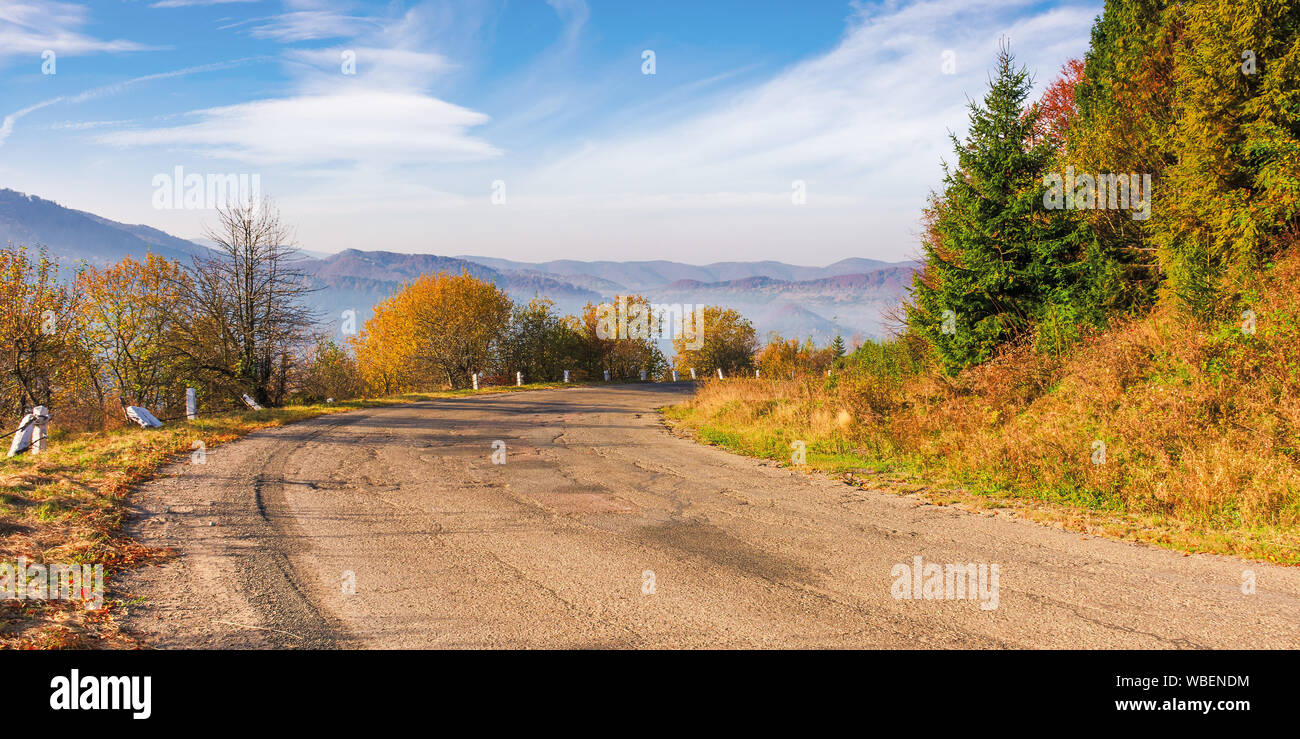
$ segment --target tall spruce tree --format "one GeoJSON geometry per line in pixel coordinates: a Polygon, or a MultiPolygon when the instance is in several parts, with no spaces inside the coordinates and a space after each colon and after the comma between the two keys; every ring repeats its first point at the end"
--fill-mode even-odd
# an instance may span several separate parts
{"type": "Polygon", "coordinates": [[[1091,239],[1091,232],[1076,213],[1043,208],[1043,178],[1053,162],[1051,143],[1033,138],[1038,111],[1024,108],[1033,81],[1004,44],[998,56],[996,74],[983,101],[970,103],[970,129],[964,143],[952,136],[957,159],[955,168],[945,163],[944,192],[934,200],[928,232],[923,240],[924,266],[914,277],[912,297],[907,307],[909,327],[929,343],[949,373],[988,359],[999,345],[1026,334],[1049,307],[1077,301],[1080,282],[1088,266],[1082,256],[1091,239]]]}

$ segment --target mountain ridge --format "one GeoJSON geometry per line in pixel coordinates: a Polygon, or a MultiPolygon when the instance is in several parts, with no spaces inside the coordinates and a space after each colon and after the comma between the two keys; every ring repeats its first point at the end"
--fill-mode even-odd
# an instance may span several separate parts
{"type": "MultiPolygon", "coordinates": [[[[495,258],[348,249],[329,255],[299,249],[298,267],[304,271],[315,289],[308,301],[335,327],[344,311],[353,311],[362,323],[373,314],[373,307],[404,285],[424,274],[464,272],[497,285],[517,302],[543,296],[552,300],[560,312],[578,314],[587,303],[598,303],[621,294],[638,293],[656,302],[720,305],[737,309],[753,320],[760,337],[772,332],[825,341],[836,335],[882,337],[881,313],[897,304],[906,292],[915,263],[849,258],[821,267],[788,264],[770,260],[755,262],[732,261],[693,265],[668,260],[614,261],[554,260],[534,263],[495,258]]],[[[125,224],[10,189],[0,189],[0,242],[46,246],[59,263],[74,266],[82,261],[101,268],[128,255],[143,260],[148,252],[188,264],[193,257],[213,253],[203,239],[188,241],[143,224],[125,224]]]]}

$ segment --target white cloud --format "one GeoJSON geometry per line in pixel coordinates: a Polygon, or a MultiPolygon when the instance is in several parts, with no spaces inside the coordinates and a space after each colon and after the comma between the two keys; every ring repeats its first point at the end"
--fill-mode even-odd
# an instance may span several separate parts
{"type": "Polygon", "coordinates": [[[1050,81],[1066,54],[1083,52],[1095,9],[1090,7],[1063,8],[1018,19],[1009,16],[1027,10],[1029,0],[933,0],[863,12],[836,48],[823,55],[795,65],[762,84],[682,115],[682,110],[667,111],[654,126],[597,142],[583,141],[581,151],[537,173],[537,178],[563,190],[597,192],[623,187],[643,193],[788,190],[791,180],[818,181],[821,193],[922,198],[927,187],[937,182],[939,158],[948,155],[947,129],[964,127],[967,96],[982,97],[1000,34],[1008,33],[1021,61],[1040,71],[1040,83],[1050,81]],[[941,53],[953,49],[959,67],[956,75],[941,74],[941,53]]]}
{"type": "Polygon", "coordinates": [[[577,41],[580,33],[590,16],[590,11],[585,0],[547,0],[548,4],[554,9],[564,24],[564,29],[561,39],[561,48],[571,48],[577,41]]]}
{"type": "Polygon", "coordinates": [[[331,250],[366,242],[401,251],[477,250],[506,256],[598,258],[616,248],[622,255],[707,261],[736,257],[825,263],[850,255],[900,259],[914,253],[919,212],[928,192],[939,185],[941,158],[953,158],[947,132],[965,133],[968,99],[983,97],[1000,35],[1009,35],[1019,59],[1037,73],[1040,89],[1054,77],[1062,61],[1083,53],[1100,0],[1068,0],[1044,10],[1036,0],[885,0],[859,9],[834,47],[753,84],[648,86],[644,98],[612,109],[598,104],[613,85],[644,84],[636,64],[628,64],[630,81],[616,70],[580,69],[576,58],[589,17],[585,2],[553,1],[563,26],[558,41],[474,104],[488,115],[441,99],[461,69],[473,70],[480,41],[493,24],[483,7],[428,3],[364,12],[324,1],[291,3],[283,16],[251,20],[242,27],[280,41],[329,38],[327,48],[285,50],[289,86],[278,97],[182,114],[184,124],[92,132],[95,141],[123,147],[153,147],[234,159],[262,176],[313,248],[331,250]],[[489,185],[498,177],[507,183],[508,206],[491,205],[489,185]],[[807,182],[808,205],[794,208],[790,196],[793,179],[807,182]],[[357,51],[357,76],[340,75],[340,52],[357,51]],[[941,74],[941,54],[954,51],[957,74],[941,74]],[[437,238],[429,236],[429,221],[438,222],[437,238]]]}
{"type": "Polygon", "coordinates": [[[39,53],[48,49],[64,55],[77,55],[101,52],[122,52],[147,50],[151,47],[125,40],[102,40],[86,35],[79,30],[88,21],[88,12],[84,6],[69,3],[35,0],[28,2],[21,0],[0,0],[0,57],[39,53]]]}
{"type": "Polygon", "coordinates": [[[0,146],[2,146],[7,138],[11,135],[18,120],[23,117],[34,111],[58,102],[63,99],[60,97],[47,100],[33,105],[6,116],[0,124],[0,146]]]}
{"type": "Polygon", "coordinates": [[[195,66],[166,72],[145,75],[90,89],[69,98],[69,102],[78,103],[97,98],[118,94],[135,85],[150,81],[180,77],[202,72],[217,71],[230,68],[253,61],[257,62],[258,58],[246,58],[195,66]]]}
{"type": "Polygon", "coordinates": [[[440,54],[403,49],[358,45],[350,45],[319,49],[292,49],[285,54],[288,59],[306,67],[298,71],[300,84],[305,90],[320,91],[337,90],[341,83],[356,82],[375,89],[390,90],[421,90],[457,66],[440,54]],[[340,79],[343,52],[352,52],[355,56],[355,79],[340,79]]]}
{"type": "Polygon", "coordinates": [[[362,162],[395,166],[405,162],[451,162],[480,160],[499,156],[501,152],[487,142],[468,134],[468,129],[486,123],[488,116],[417,93],[373,91],[369,89],[259,101],[193,112],[200,122],[174,127],[113,132],[97,137],[102,143],[119,146],[166,146],[226,157],[257,166],[320,164],[330,162],[362,162]]]}
{"type": "MultiPolygon", "coordinates": [[[[75,104],[102,97],[118,94],[134,85],[148,81],[178,77],[200,72],[220,70],[239,65],[253,59],[242,59],[193,67],[161,73],[152,74],[134,78],[111,84],[90,89],[70,97],[61,96],[41,102],[6,116],[0,127],[0,146],[12,134],[17,121],[31,112],[62,101],[75,104]]],[[[61,129],[75,129],[77,124],[65,123],[54,127],[61,129]]],[[[110,124],[107,122],[95,122],[80,128],[92,128],[110,124]]]]}
{"type": "Polygon", "coordinates": [[[262,21],[251,27],[249,33],[256,38],[270,39],[286,43],[355,36],[365,31],[374,21],[368,17],[351,15],[333,10],[305,10],[282,14],[262,21]]]}
{"type": "Polygon", "coordinates": [[[246,3],[259,2],[259,0],[162,0],[149,6],[152,8],[176,8],[206,6],[237,3],[246,3]]]}
{"type": "Polygon", "coordinates": [[[430,36],[444,31],[446,17],[427,4],[367,17],[350,16],[348,7],[323,0],[295,0],[287,4],[292,11],[253,28],[254,35],[271,34],[283,41],[346,34],[351,40],[325,48],[287,49],[283,57],[294,89],[291,95],[187,113],[196,122],[176,126],[104,133],[96,140],[120,147],[159,146],[229,158],[255,166],[319,167],[318,176],[353,177],[357,166],[380,170],[437,163],[476,161],[500,157],[501,151],[469,130],[488,122],[488,116],[434,97],[426,91],[436,79],[457,67],[445,55],[427,51],[430,36]],[[341,67],[343,51],[355,53],[355,74],[344,74],[341,67]]]}

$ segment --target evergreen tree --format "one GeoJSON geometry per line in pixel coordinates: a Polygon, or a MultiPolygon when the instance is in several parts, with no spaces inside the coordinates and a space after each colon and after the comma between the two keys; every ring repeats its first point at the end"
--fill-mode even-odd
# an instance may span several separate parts
{"type": "Polygon", "coordinates": [[[841,335],[837,334],[831,345],[831,347],[833,354],[836,359],[843,357],[846,352],[846,345],[841,335]]]}
{"type": "Polygon", "coordinates": [[[949,372],[988,359],[999,344],[1026,334],[1051,305],[1067,305],[1080,299],[1080,285],[1089,265],[1082,259],[1092,235],[1077,213],[1043,208],[1043,179],[1055,158],[1051,143],[1034,135],[1039,111],[1024,106],[1033,82],[1024,67],[1017,67],[1006,45],[998,55],[996,74],[983,101],[970,103],[970,130],[964,143],[952,136],[957,159],[955,168],[945,164],[944,192],[934,200],[929,231],[923,242],[925,266],[914,278],[912,298],[907,307],[909,328],[927,340],[949,372]]]}

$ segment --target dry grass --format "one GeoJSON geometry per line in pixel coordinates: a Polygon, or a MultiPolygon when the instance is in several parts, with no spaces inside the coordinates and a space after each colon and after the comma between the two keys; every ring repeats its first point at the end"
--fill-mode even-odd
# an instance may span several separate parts
{"type": "MultiPolygon", "coordinates": [[[[80,604],[64,601],[0,600],[0,647],[21,649],[137,646],[131,638],[121,632],[115,616],[123,604],[112,597],[113,574],[121,569],[164,557],[169,553],[143,547],[125,536],[121,528],[127,514],[126,500],[133,487],[150,478],[168,464],[191,454],[193,441],[202,441],[208,450],[256,430],[351,410],[469,394],[475,391],[450,391],[216,415],[192,422],[174,421],[159,429],[133,428],[73,434],[60,432],[54,418],[49,452],[39,456],[23,455],[7,459],[0,457],[0,562],[14,563],[19,556],[32,563],[100,563],[106,567],[106,608],[85,612],[80,604]]],[[[486,387],[479,394],[560,386],[564,384],[539,384],[522,387],[486,387]]]]}
{"type": "Polygon", "coordinates": [[[1187,551],[1213,552],[1300,565],[1300,360],[1300,258],[1292,257],[1275,266],[1249,304],[1256,314],[1257,332],[1248,336],[1236,321],[1203,328],[1166,309],[1083,340],[1062,358],[1047,357],[1024,345],[953,379],[926,370],[913,373],[882,372],[878,366],[858,366],[830,379],[811,377],[788,381],[709,381],[692,401],[668,414],[706,439],[751,454],[788,461],[793,438],[806,442],[810,466],[837,472],[868,469],[936,484],[931,496],[981,505],[1009,505],[1036,519],[1187,551]],[[1105,464],[1093,463],[1098,440],[1105,444],[1105,464]]]}

